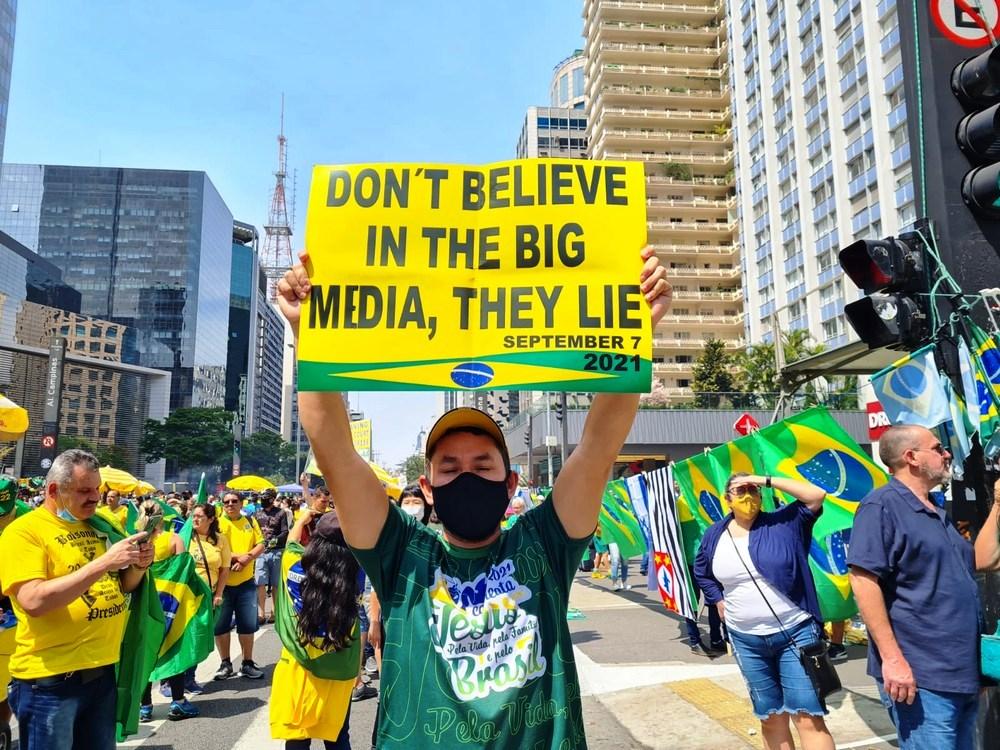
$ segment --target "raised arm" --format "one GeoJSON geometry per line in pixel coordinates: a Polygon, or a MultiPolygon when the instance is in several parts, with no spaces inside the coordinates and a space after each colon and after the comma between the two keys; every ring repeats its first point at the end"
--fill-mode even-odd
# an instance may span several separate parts
{"type": "MultiPolygon", "coordinates": [[[[639,401],[639,394],[614,394],[602,393],[595,397],[585,423],[580,442],[567,460],[565,467],[559,474],[554,486],[552,496],[556,512],[567,534],[572,538],[582,538],[592,533],[596,526],[604,488],[609,478],[613,466],[633,424],[639,401]]],[[[651,248],[645,248],[641,255],[644,263],[640,278],[640,288],[651,308],[652,325],[654,329],[669,307],[671,298],[671,286],[666,280],[666,271],[651,248]]]]}
{"type": "MultiPolygon", "coordinates": [[[[335,392],[317,392],[299,391],[299,415],[320,469],[331,491],[346,541],[352,546],[362,549],[374,548],[388,514],[388,500],[384,489],[369,465],[355,450],[351,435],[349,417],[342,394],[335,392]]],[[[278,284],[278,300],[280,309],[291,325],[297,346],[301,303],[309,294],[311,287],[306,267],[308,255],[301,252],[299,261],[278,284]]]]}
{"type": "Polygon", "coordinates": [[[975,543],[975,562],[977,570],[984,571],[995,571],[1000,570],[1000,479],[994,485],[994,503],[982,527],[979,531],[975,543]]]}

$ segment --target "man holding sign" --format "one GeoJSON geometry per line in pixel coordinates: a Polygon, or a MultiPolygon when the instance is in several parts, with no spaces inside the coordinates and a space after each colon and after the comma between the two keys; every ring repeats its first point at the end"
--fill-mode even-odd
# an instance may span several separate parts
{"type": "MultiPolygon", "coordinates": [[[[518,483],[501,430],[487,414],[465,407],[447,412],[431,429],[426,442],[426,474],[420,478],[421,488],[444,526],[443,537],[435,534],[389,502],[380,482],[352,445],[349,417],[340,393],[302,390],[299,395],[300,417],[321,468],[330,485],[346,539],[371,580],[383,608],[385,636],[378,748],[403,748],[488,746],[494,748],[586,748],[580,692],[566,618],[569,589],[579,561],[595,529],[605,483],[634,420],[639,401],[636,393],[599,394],[594,400],[579,443],[556,480],[550,500],[524,514],[509,531],[499,526],[518,483]]],[[[329,271],[305,255],[278,285],[278,304],[298,337],[301,317],[305,328],[317,305],[311,273],[334,289],[329,271]]],[[[651,248],[641,251],[641,263],[627,264],[628,239],[618,246],[617,266],[633,269],[632,285],[652,310],[638,328],[646,337],[668,308],[671,291],[664,271],[651,248]]],[[[565,330],[555,312],[518,335],[556,338],[565,330]]],[[[623,236],[642,239],[641,210],[620,228],[623,236]]],[[[309,234],[314,252],[334,252],[326,234],[309,234]]],[[[380,274],[383,293],[400,280],[382,268],[380,274]]],[[[301,357],[318,351],[304,332],[301,357]]],[[[610,340],[618,336],[599,327],[589,335],[610,340]]],[[[622,309],[628,318],[635,317],[629,301],[622,309]]],[[[617,187],[608,187],[611,202],[618,199],[617,187]]],[[[624,193],[620,200],[633,203],[636,195],[624,193]]],[[[561,269],[564,286],[574,276],[561,269]]],[[[330,193],[340,201],[346,187],[330,193]]],[[[584,378],[586,359],[577,359],[584,378]]],[[[503,254],[498,248],[494,259],[503,264],[503,254]]],[[[616,290],[606,298],[615,305],[616,290]]]]}

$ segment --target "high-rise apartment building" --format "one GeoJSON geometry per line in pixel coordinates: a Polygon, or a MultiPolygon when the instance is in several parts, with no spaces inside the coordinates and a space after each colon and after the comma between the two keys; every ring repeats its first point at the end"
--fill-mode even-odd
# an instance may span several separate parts
{"type": "Polygon", "coordinates": [[[171,410],[187,406],[224,406],[229,311],[233,216],[205,172],[115,168],[5,164],[0,175],[0,228],[60,269],[65,282],[81,293],[81,313],[125,326],[128,333],[121,346],[122,362],[171,371],[171,410]]]}
{"type": "Polygon", "coordinates": [[[835,348],[853,336],[842,311],[859,293],[844,277],[838,263],[838,250],[858,238],[877,238],[900,231],[916,218],[907,129],[896,2],[865,3],[860,0],[745,0],[729,3],[733,93],[737,137],[739,203],[747,302],[747,334],[752,341],[771,340],[774,315],[780,331],[808,330],[816,341],[835,348]]]}
{"type": "Polygon", "coordinates": [[[588,136],[590,156],[596,159],[640,160],[646,168],[648,240],[669,272],[674,291],[674,306],[654,332],[654,378],[663,384],[666,394],[677,401],[691,399],[692,366],[710,337],[721,338],[732,352],[744,346],[743,299],[736,221],[734,159],[725,8],[722,2],[695,0],[679,4],[633,0],[586,0],[584,4],[588,136]]]}

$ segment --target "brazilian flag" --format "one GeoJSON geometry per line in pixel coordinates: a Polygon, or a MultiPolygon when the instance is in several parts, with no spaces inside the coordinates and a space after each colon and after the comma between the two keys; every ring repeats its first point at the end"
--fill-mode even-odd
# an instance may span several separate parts
{"type": "Polygon", "coordinates": [[[614,480],[607,485],[602,500],[599,516],[599,524],[602,542],[606,544],[617,543],[622,559],[626,560],[646,553],[645,538],[632,506],[632,502],[624,480],[614,480]]]}
{"type": "MultiPolygon", "coordinates": [[[[139,706],[143,690],[149,681],[164,623],[164,614],[148,571],[145,578],[129,598],[129,615],[122,641],[119,661],[116,667],[116,731],[118,741],[123,741],[126,737],[137,733],[139,706]]],[[[89,525],[113,544],[124,538],[120,527],[96,513],[88,521],[89,525]]]]}
{"type": "MultiPolygon", "coordinates": [[[[849,586],[846,556],[855,513],[861,500],[874,489],[886,484],[888,477],[822,407],[814,407],[743,437],[677,463],[673,471],[686,502],[679,514],[686,550],[695,549],[708,526],[723,519],[730,510],[725,499],[725,486],[729,476],[736,472],[787,477],[812,483],[827,492],[823,513],[814,525],[808,555],[822,614],[827,621],[845,620],[858,612],[849,586]]],[[[763,509],[768,512],[775,507],[774,497],[786,502],[793,500],[776,491],[763,493],[763,509]]]]}
{"type": "MultiPolygon", "coordinates": [[[[156,588],[165,619],[162,641],[150,680],[165,679],[183,672],[204,660],[213,648],[214,622],[211,590],[197,572],[193,557],[185,551],[154,564],[152,570],[156,588]]],[[[193,529],[189,518],[179,534],[185,550],[189,547],[193,529]]]]}
{"type": "Polygon", "coordinates": [[[353,684],[357,674],[360,655],[359,622],[355,621],[349,642],[339,650],[325,651],[311,643],[303,645],[299,640],[297,618],[302,605],[301,587],[306,575],[301,562],[305,550],[298,542],[289,542],[282,556],[279,589],[275,597],[276,630],[284,648],[298,664],[319,678],[353,684]]]}

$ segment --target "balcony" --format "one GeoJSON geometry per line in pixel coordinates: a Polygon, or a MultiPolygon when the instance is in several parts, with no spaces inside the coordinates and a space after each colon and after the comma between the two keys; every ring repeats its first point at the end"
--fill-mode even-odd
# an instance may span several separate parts
{"type": "Polygon", "coordinates": [[[686,325],[690,326],[695,324],[712,328],[722,328],[743,327],[744,314],[726,316],[722,315],[706,315],[702,314],[684,315],[676,315],[668,313],[661,320],[661,324],[668,325],[686,325]]]}
{"type": "Polygon", "coordinates": [[[714,66],[726,50],[724,45],[701,45],[697,46],[681,45],[616,42],[607,41],[599,44],[598,51],[601,60],[605,53],[618,53],[613,55],[616,60],[640,63],[650,58],[655,58],[656,62],[662,63],[675,61],[687,63],[698,62],[707,67],[714,66]]]}
{"type": "Polygon", "coordinates": [[[893,170],[910,163],[910,156],[911,156],[909,143],[906,142],[891,152],[890,162],[893,170]]]}
{"type": "Polygon", "coordinates": [[[858,176],[850,180],[848,187],[848,197],[852,200],[857,196],[863,192],[877,181],[877,169],[873,166],[858,176]]]}
{"type": "Polygon", "coordinates": [[[720,238],[730,238],[736,231],[737,227],[736,223],[720,222],[681,222],[661,221],[652,219],[647,221],[648,231],[663,231],[675,234],[692,234],[705,237],[713,236],[720,238]]]}
{"type": "MultiPolygon", "coordinates": [[[[689,338],[685,339],[676,339],[660,337],[654,337],[652,342],[654,350],[659,349],[699,349],[703,348],[705,342],[718,337],[709,335],[701,334],[703,335],[693,335],[689,338]]],[[[746,342],[741,338],[735,338],[731,339],[723,339],[725,349],[733,351],[741,350],[746,347],[746,342]]]]}
{"type": "Polygon", "coordinates": [[[725,214],[735,206],[735,197],[723,200],[716,200],[700,198],[686,199],[675,199],[647,197],[647,210],[651,211],[659,209],[675,209],[679,212],[688,212],[701,215],[705,214],[715,216],[721,212],[725,214]]]}
{"type": "Polygon", "coordinates": [[[733,115],[729,107],[716,110],[690,109],[660,109],[617,107],[604,107],[600,113],[603,120],[621,120],[648,122],[650,120],[661,120],[667,122],[677,121],[694,126],[700,125],[711,126],[728,123],[733,115]]]}
{"type": "Polygon", "coordinates": [[[647,18],[655,18],[665,12],[669,12],[672,17],[688,23],[709,24],[715,21],[723,11],[719,4],[693,4],[658,2],[649,2],[645,0],[596,0],[596,10],[602,14],[606,10],[613,11],[614,17],[626,21],[641,21],[647,18]]]}
{"type": "Polygon", "coordinates": [[[740,279],[742,273],[740,268],[732,268],[728,269],[714,268],[709,269],[703,268],[667,268],[668,277],[672,280],[684,279],[729,281],[740,279]]]}
{"type": "Polygon", "coordinates": [[[611,41],[620,41],[633,44],[638,40],[651,43],[673,43],[693,46],[718,44],[726,39],[726,32],[723,24],[700,24],[628,22],[617,20],[605,20],[591,26],[588,30],[588,40],[595,44],[611,41]]]}
{"type": "Polygon", "coordinates": [[[678,108],[696,108],[712,102],[718,103],[720,109],[729,104],[730,90],[727,85],[717,89],[696,89],[677,87],[632,86],[620,84],[604,84],[599,90],[598,97],[608,105],[621,104],[634,98],[648,101],[650,105],[659,105],[662,101],[664,110],[669,104],[684,105],[678,108]]]}
{"type": "Polygon", "coordinates": [[[610,83],[621,82],[634,82],[642,83],[647,81],[652,85],[677,86],[688,89],[691,79],[711,81],[722,81],[728,76],[727,67],[715,68],[674,67],[662,65],[642,65],[606,63],[598,68],[597,73],[594,79],[598,86],[604,80],[610,83]]]}
{"type": "Polygon", "coordinates": [[[880,0],[877,6],[877,17],[879,21],[882,21],[888,14],[891,11],[896,8],[896,0],[880,0]]]}
{"type": "Polygon", "coordinates": [[[866,150],[873,146],[874,140],[873,131],[870,129],[849,144],[847,148],[845,162],[849,162],[858,157],[866,150]]]}
{"type": "Polygon", "coordinates": [[[839,277],[843,276],[843,271],[837,263],[819,269],[818,280],[820,284],[825,284],[830,282],[839,277]]]}
{"type": "Polygon", "coordinates": [[[673,293],[673,300],[678,301],[726,302],[735,302],[743,300],[743,294],[741,290],[734,291],[693,292],[687,291],[677,291],[673,293]]]}
{"type": "MultiPolygon", "coordinates": [[[[647,174],[647,187],[686,186],[714,192],[727,192],[733,185],[733,181],[722,178],[699,176],[694,176],[689,179],[685,179],[647,174]]],[[[652,166],[658,165],[647,164],[647,169],[652,166]]]]}
{"type": "Polygon", "coordinates": [[[732,171],[734,163],[734,151],[729,151],[721,155],[673,153],[647,154],[631,152],[609,151],[604,154],[603,158],[612,160],[641,161],[653,163],[671,162],[675,163],[696,165],[702,168],[713,168],[723,171],[732,171]]]}
{"type": "Polygon", "coordinates": [[[697,143],[712,143],[717,144],[721,147],[727,147],[732,145],[732,138],[730,134],[719,135],[712,133],[704,133],[684,131],[660,130],[629,128],[610,128],[603,131],[602,136],[605,140],[616,139],[652,142],[697,143]]]}
{"type": "Polygon", "coordinates": [[[732,244],[719,244],[705,245],[678,243],[660,243],[650,242],[649,246],[658,254],[670,257],[689,255],[697,256],[701,259],[723,262],[731,261],[739,253],[737,246],[732,244]]]}

